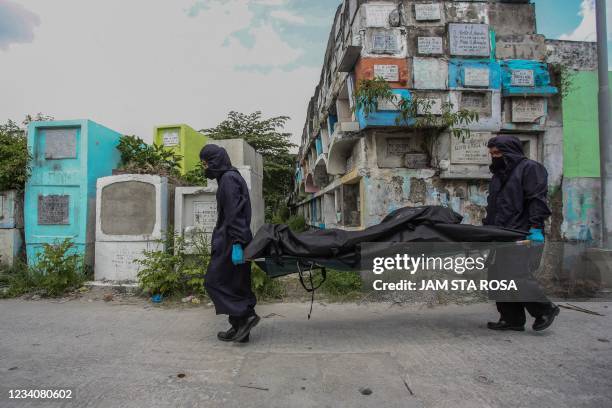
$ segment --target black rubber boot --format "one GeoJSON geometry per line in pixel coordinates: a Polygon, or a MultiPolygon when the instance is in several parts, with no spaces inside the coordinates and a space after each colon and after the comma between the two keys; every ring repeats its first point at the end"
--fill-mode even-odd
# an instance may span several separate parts
{"type": "Polygon", "coordinates": [[[536,319],[532,327],[534,331],[542,331],[550,327],[560,312],[560,308],[555,305],[550,311],[550,312],[544,315],[537,318],[536,319]]]}
{"type": "Polygon", "coordinates": [[[507,322],[503,320],[501,320],[497,322],[488,322],[487,324],[487,328],[492,330],[503,331],[524,331],[525,329],[523,325],[514,325],[507,322]]]}
{"type": "MultiPolygon", "coordinates": [[[[231,342],[235,341],[235,339],[237,332],[237,328],[236,328],[232,326],[230,329],[224,332],[218,332],[217,336],[218,340],[225,342],[231,342]]],[[[243,339],[238,342],[242,343],[248,343],[250,339],[248,333],[247,336],[243,338],[243,339]]]]}
{"type": "Polygon", "coordinates": [[[244,340],[249,338],[250,331],[259,323],[260,319],[258,315],[254,314],[250,316],[243,319],[237,329],[237,332],[234,337],[234,342],[240,342],[244,340]]]}

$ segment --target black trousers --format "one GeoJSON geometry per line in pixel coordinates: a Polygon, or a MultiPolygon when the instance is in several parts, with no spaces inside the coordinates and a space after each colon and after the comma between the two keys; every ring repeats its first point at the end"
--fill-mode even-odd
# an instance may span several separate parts
{"type": "Polygon", "coordinates": [[[513,279],[517,284],[519,290],[515,293],[489,293],[495,301],[501,319],[513,325],[526,325],[526,311],[535,318],[541,317],[552,310],[553,306],[544,293],[534,275],[539,267],[543,251],[543,245],[522,246],[510,245],[496,249],[494,263],[489,269],[489,279],[513,279]]]}

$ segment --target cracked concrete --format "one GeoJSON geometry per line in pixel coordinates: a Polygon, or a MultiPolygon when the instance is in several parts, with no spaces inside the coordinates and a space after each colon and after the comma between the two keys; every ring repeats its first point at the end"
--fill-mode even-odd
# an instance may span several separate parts
{"type": "Polygon", "coordinates": [[[5,407],[421,407],[612,407],[612,310],[607,303],[580,304],[607,316],[595,316],[563,309],[558,322],[547,332],[502,333],[487,331],[485,321],[496,318],[493,304],[429,308],[383,304],[315,304],[313,320],[307,321],[308,304],[272,304],[259,307],[260,316],[266,316],[252,334],[250,345],[218,343],[215,333],[227,324],[208,307],[163,308],[147,305],[78,301],[65,302],[9,300],[0,303],[0,406],[5,407]],[[8,389],[73,388],[75,399],[67,401],[8,400],[8,389]]]}

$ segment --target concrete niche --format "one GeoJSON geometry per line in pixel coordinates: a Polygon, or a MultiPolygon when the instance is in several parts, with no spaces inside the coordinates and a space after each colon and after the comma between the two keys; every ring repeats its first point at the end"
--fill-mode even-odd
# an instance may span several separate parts
{"type": "Polygon", "coordinates": [[[129,174],[100,178],[97,182],[95,264],[95,280],[135,281],[140,267],[136,260],[141,259],[144,250],[163,250],[164,246],[162,242],[166,235],[168,199],[168,187],[166,178],[150,175],[129,174]]]}

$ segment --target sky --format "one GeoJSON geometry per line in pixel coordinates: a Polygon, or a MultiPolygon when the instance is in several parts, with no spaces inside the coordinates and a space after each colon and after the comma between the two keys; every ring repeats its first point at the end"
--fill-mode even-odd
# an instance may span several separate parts
{"type": "MultiPolygon", "coordinates": [[[[319,78],[328,36],[338,0],[0,0],[0,123],[12,119],[21,121],[25,115],[41,112],[62,119],[88,118],[125,134],[135,134],[150,142],[155,125],[185,123],[197,129],[212,127],[224,119],[231,110],[248,113],[259,110],[266,116],[286,115],[291,117],[287,127],[297,143],[303,127],[307,105],[319,78]]],[[[550,38],[595,41],[594,0],[535,0],[538,17],[538,31],[550,38]]]]}

